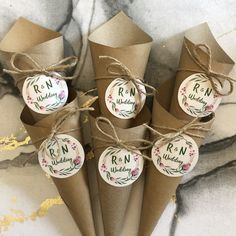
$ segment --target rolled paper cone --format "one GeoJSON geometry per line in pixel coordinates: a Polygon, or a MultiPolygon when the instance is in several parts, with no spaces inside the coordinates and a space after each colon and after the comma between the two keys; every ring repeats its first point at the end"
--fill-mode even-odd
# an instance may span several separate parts
{"type": "MultiPolygon", "coordinates": [[[[179,69],[183,68],[191,70],[202,70],[193,60],[190,56],[184,44],[185,42],[192,53],[193,51],[193,46],[197,44],[205,44],[209,46],[211,50],[212,54],[212,62],[211,69],[215,72],[221,73],[227,75],[228,75],[232,68],[233,68],[234,62],[219,45],[211,32],[207,23],[203,23],[189,30],[185,33],[184,41],[178,67],[179,69]]],[[[175,80],[175,84],[171,103],[170,112],[172,114],[177,118],[181,119],[188,120],[188,121],[193,119],[193,117],[184,112],[180,106],[178,100],[178,94],[179,88],[181,84],[185,79],[191,75],[197,72],[186,71],[182,70],[181,71],[177,71],[175,80]]],[[[206,66],[208,58],[206,52],[199,48],[198,52],[200,61],[206,66]]]]}
{"type": "Polygon", "coordinates": [[[124,220],[125,222],[123,226],[122,231],[120,235],[137,236],[138,234],[141,213],[142,207],[143,194],[144,186],[145,168],[144,168],[142,176],[133,184],[131,191],[125,216],[124,220]]]}
{"type": "MultiPolygon", "coordinates": [[[[11,56],[15,53],[26,53],[34,59],[37,63],[43,67],[46,67],[55,63],[63,59],[64,55],[64,51],[63,38],[61,34],[57,32],[48,29],[40,26],[29,21],[24,18],[20,17],[10,29],[0,43],[0,61],[5,69],[13,69],[10,62],[11,56]]],[[[26,69],[32,69],[32,64],[25,57],[17,60],[16,65],[26,69]]],[[[47,115],[37,113],[31,110],[29,110],[33,117],[35,121],[41,120],[43,118],[47,115]]],[[[20,81],[17,85],[18,89],[22,91],[24,81],[20,81]]],[[[12,75],[16,83],[21,76],[22,75],[12,75]]]]}
{"type": "MultiPolygon", "coordinates": [[[[165,175],[158,171],[152,161],[146,169],[145,183],[144,192],[143,203],[141,216],[139,234],[141,236],[149,236],[153,231],[161,215],[171,198],[175,193],[177,187],[181,180],[181,177],[169,177],[165,175]]],[[[173,84],[173,79],[164,84],[160,87],[158,95],[154,99],[153,103],[152,124],[158,126],[174,128],[178,129],[189,123],[189,121],[181,120],[177,118],[168,112],[171,96],[166,96],[166,94],[172,94],[173,84]]],[[[202,127],[208,129],[210,128],[214,120],[214,113],[208,117],[205,117],[202,123],[202,127]]],[[[205,139],[192,137],[199,147],[205,139]]],[[[193,132],[198,135],[204,136],[207,133],[199,130],[192,131],[193,132]]],[[[164,129],[158,129],[158,131],[164,134],[171,132],[164,129]]]]}
{"type": "Polygon", "coordinates": [[[89,181],[90,197],[92,205],[92,209],[94,221],[95,228],[96,232],[96,236],[104,236],[104,229],[102,215],[101,206],[99,197],[99,193],[97,179],[97,163],[95,159],[92,159],[87,161],[87,166],[89,175],[88,177],[89,181]]]}
{"type": "MultiPolygon", "coordinates": [[[[98,191],[100,199],[102,215],[105,235],[114,236],[120,236],[123,226],[132,187],[139,183],[139,179],[138,182],[128,186],[124,187],[115,187],[105,182],[101,177],[98,170],[98,161],[100,156],[105,149],[111,145],[100,141],[95,138],[93,138],[93,146],[96,163],[98,187],[98,191]]],[[[115,127],[117,133],[119,137],[122,137],[122,140],[132,141],[132,139],[145,139],[147,136],[147,130],[143,124],[148,124],[151,116],[149,111],[146,106],[141,113],[134,119],[132,127],[126,129],[115,127]]],[[[96,117],[101,116],[101,113],[99,107],[98,102],[95,102],[94,105],[95,111],[91,112],[89,117],[92,137],[104,138],[106,137],[96,128],[95,121],[96,117]]],[[[112,132],[110,127],[107,123],[102,123],[101,126],[104,131],[108,132],[112,132]]]]}
{"type": "MultiPolygon", "coordinates": [[[[70,177],[62,179],[52,177],[53,180],[63,200],[67,206],[77,225],[82,235],[95,236],[95,230],[93,221],[93,217],[90,199],[87,174],[87,167],[85,162],[83,167],[74,175],[70,177]]],[[[27,106],[26,105],[22,112],[21,116],[21,120],[25,127],[28,133],[31,138],[33,144],[38,148],[43,141],[42,139],[47,138],[51,131],[52,126],[55,121],[56,112],[52,114],[45,117],[37,122],[34,119],[27,106]]],[[[81,134],[81,130],[77,130],[70,132],[66,132],[68,130],[76,129],[79,125],[80,113],[79,111],[71,116],[64,122],[59,131],[63,131],[67,134],[72,136],[82,142],[81,134]]],[[[69,102],[65,107],[76,107],[78,104],[78,100],[76,92],[74,90],[70,90],[69,95],[69,102]]]]}
{"type": "Polygon", "coordinates": [[[122,11],[114,17],[99,27],[89,35],[89,41],[93,63],[96,79],[96,84],[98,89],[99,103],[102,115],[110,119],[114,124],[119,123],[118,127],[127,128],[132,124],[134,118],[123,120],[116,117],[110,113],[105,104],[105,91],[114,78],[105,78],[108,74],[106,67],[112,62],[109,60],[103,60],[99,59],[99,56],[110,56],[115,58],[122,62],[131,72],[134,75],[142,79],[144,75],[152,43],[152,38],[141,29],[127,16],[122,11]]]}

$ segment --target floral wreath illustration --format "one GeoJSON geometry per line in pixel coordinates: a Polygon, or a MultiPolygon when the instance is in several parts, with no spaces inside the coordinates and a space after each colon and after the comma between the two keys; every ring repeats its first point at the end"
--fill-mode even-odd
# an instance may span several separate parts
{"type": "Polygon", "coordinates": [[[194,81],[195,82],[204,83],[209,80],[208,79],[206,76],[207,75],[202,74],[198,73],[200,74],[195,74],[195,77],[191,79],[186,83],[185,87],[181,88],[180,93],[183,96],[182,101],[181,101],[184,106],[192,115],[197,116],[200,114],[203,116],[206,116],[210,114],[216,103],[220,95],[219,95],[215,93],[214,95],[214,99],[213,103],[209,105],[205,105],[201,108],[200,109],[193,106],[188,103],[187,104],[186,88],[190,82],[194,81]]]}
{"type": "Polygon", "coordinates": [[[132,155],[132,157],[134,160],[136,164],[134,168],[130,171],[128,173],[127,177],[118,177],[116,178],[112,176],[106,165],[106,161],[107,157],[112,156],[110,155],[118,154],[122,149],[114,147],[109,147],[105,150],[107,151],[105,155],[101,166],[100,167],[100,171],[101,171],[106,174],[106,179],[118,185],[124,185],[128,182],[130,181],[134,181],[139,177],[140,171],[142,171],[139,167],[139,161],[140,155],[136,154],[136,153],[132,155]]]}
{"type": "Polygon", "coordinates": [[[164,165],[163,161],[162,163],[162,158],[160,155],[160,147],[164,146],[161,144],[166,141],[164,140],[166,139],[161,140],[161,141],[157,146],[155,143],[154,155],[158,157],[157,158],[156,162],[158,166],[160,166],[163,171],[170,175],[180,174],[184,174],[188,172],[190,168],[196,153],[191,142],[185,139],[183,135],[180,135],[171,142],[174,143],[178,142],[183,139],[188,147],[190,151],[189,152],[190,159],[188,163],[182,164],[178,164],[180,165],[176,168],[170,167],[172,166],[164,165]]]}
{"type": "Polygon", "coordinates": [[[59,170],[55,170],[53,167],[53,164],[49,164],[49,162],[43,157],[42,161],[42,165],[43,167],[47,167],[52,174],[56,174],[60,176],[66,176],[70,175],[72,171],[77,170],[79,170],[83,164],[83,161],[81,155],[80,157],[80,152],[78,146],[68,138],[53,138],[48,144],[46,148],[49,149],[47,148],[53,147],[56,143],[57,142],[56,139],[60,139],[65,143],[66,143],[71,146],[72,150],[76,151],[75,152],[76,157],[75,159],[70,161],[70,167],[66,168],[63,168],[59,170]]]}
{"type": "MultiPolygon", "coordinates": [[[[135,103],[133,104],[131,109],[130,110],[118,109],[117,106],[116,102],[115,102],[113,97],[112,95],[115,87],[124,86],[131,82],[129,81],[127,81],[121,78],[117,78],[116,81],[112,86],[109,92],[109,94],[107,98],[107,102],[112,104],[111,108],[113,112],[118,113],[119,116],[126,117],[130,117],[132,115],[136,115],[137,111],[137,104],[135,103]]],[[[141,86],[138,85],[140,90],[142,90],[144,92],[141,87],[141,86]]]]}
{"type": "MultiPolygon", "coordinates": [[[[54,111],[62,104],[64,104],[65,95],[65,91],[64,90],[61,90],[57,97],[55,102],[51,104],[48,104],[45,106],[40,105],[38,101],[33,100],[28,91],[29,86],[32,86],[39,81],[41,75],[35,75],[37,76],[29,77],[27,78],[25,82],[27,83],[26,88],[26,93],[27,101],[25,101],[29,104],[33,104],[37,110],[42,111],[47,111],[45,112],[54,111]]],[[[61,89],[63,88],[62,84],[61,84],[59,79],[51,78],[56,80],[56,83],[57,85],[60,84],[61,89]]]]}

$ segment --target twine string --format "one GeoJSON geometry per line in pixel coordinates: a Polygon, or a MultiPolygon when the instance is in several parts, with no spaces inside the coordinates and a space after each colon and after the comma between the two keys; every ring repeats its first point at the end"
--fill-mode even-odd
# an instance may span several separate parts
{"type": "Polygon", "coordinates": [[[111,78],[118,77],[123,79],[129,82],[132,82],[134,86],[138,93],[137,105],[137,109],[136,114],[138,114],[142,108],[142,102],[141,104],[142,98],[142,94],[146,96],[150,96],[155,95],[155,94],[157,91],[154,87],[148,84],[143,82],[140,78],[132,74],[132,73],[129,68],[122,63],[122,62],[115,58],[110,56],[99,56],[99,59],[107,59],[113,61],[107,65],[106,70],[108,75],[106,76],[100,76],[96,78],[111,78]],[[152,92],[149,93],[147,92],[142,91],[139,86],[141,85],[150,89],[152,92]],[[117,68],[118,70],[118,71],[116,70],[117,68]]]}
{"type": "Polygon", "coordinates": [[[62,126],[66,120],[75,114],[75,113],[85,111],[90,111],[95,110],[91,107],[80,107],[82,108],[74,107],[68,107],[61,110],[61,111],[57,113],[55,118],[55,122],[52,127],[51,130],[50,134],[45,138],[45,137],[38,140],[35,143],[39,142],[43,140],[44,140],[41,144],[38,151],[42,151],[43,155],[51,156],[53,158],[49,152],[48,148],[47,147],[49,142],[53,140],[55,140],[57,148],[57,152],[55,156],[55,159],[58,159],[60,157],[61,153],[58,137],[57,139],[56,135],[64,133],[69,133],[77,130],[81,128],[76,128],[67,130],[59,131],[62,126]]]}
{"type": "Polygon", "coordinates": [[[186,42],[185,40],[184,45],[184,46],[192,60],[201,68],[200,70],[196,69],[183,68],[179,68],[178,71],[182,71],[199,73],[203,73],[207,76],[206,77],[210,82],[213,89],[218,95],[222,96],[226,96],[230,95],[233,91],[234,88],[233,83],[236,82],[236,79],[224,74],[216,72],[212,70],[212,52],[209,46],[205,44],[197,44],[193,46],[193,50],[191,51],[186,42]],[[206,64],[203,63],[198,52],[201,49],[206,49],[203,51],[207,54],[207,59],[206,64]],[[226,81],[228,82],[230,87],[228,91],[224,92],[222,92],[223,88],[222,80],[226,81]],[[221,86],[221,88],[218,88],[217,84],[214,82],[217,81],[221,86]]]}
{"type": "Polygon", "coordinates": [[[153,142],[153,144],[154,146],[159,137],[161,137],[164,141],[163,145],[170,142],[182,134],[184,134],[188,135],[192,137],[199,138],[201,139],[205,137],[204,135],[197,134],[190,131],[194,131],[209,132],[210,130],[211,129],[202,127],[201,123],[199,122],[196,123],[197,119],[198,121],[198,116],[191,121],[182,127],[180,128],[174,128],[165,126],[153,125],[152,126],[152,127],[145,124],[143,125],[147,128],[152,132],[158,136],[153,142]],[[174,133],[168,133],[164,134],[158,131],[157,129],[161,129],[169,131],[174,133]]]}
{"type": "Polygon", "coordinates": [[[56,63],[53,64],[46,67],[43,67],[27,53],[14,53],[11,58],[10,62],[12,69],[3,69],[4,72],[13,75],[21,75],[21,77],[17,79],[16,84],[17,84],[22,81],[27,77],[34,76],[32,75],[39,74],[43,74],[48,76],[52,76],[58,79],[69,80],[71,80],[77,77],[76,75],[72,76],[67,76],[58,73],[60,73],[64,72],[68,69],[72,69],[76,65],[78,61],[78,57],[74,56],[71,56],[64,58],[56,63]],[[33,67],[32,69],[23,69],[16,65],[16,60],[20,57],[27,59],[33,67]]]}
{"type": "MultiPolygon", "coordinates": [[[[105,143],[115,146],[119,146],[117,147],[123,148],[144,158],[148,160],[151,160],[151,158],[146,155],[143,154],[136,151],[138,150],[140,151],[149,149],[152,145],[152,142],[149,141],[144,139],[136,139],[129,141],[124,140],[120,139],[118,135],[114,126],[110,120],[105,117],[97,117],[95,122],[96,128],[107,138],[96,137],[98,136],[93,136],[93,138],[102,142],[107,142],[105,143]],[[104,130],[100,125],[101,122],[104,122],[108,124],[110,129],[111,129],[111,134],[104,130]],[[146,144],[142,146],[141,146],[140,143],[146,144]]],[[[103,146],[99,146],[99,148],[102,148],[107,146],[105,145],[103,146]]]]}

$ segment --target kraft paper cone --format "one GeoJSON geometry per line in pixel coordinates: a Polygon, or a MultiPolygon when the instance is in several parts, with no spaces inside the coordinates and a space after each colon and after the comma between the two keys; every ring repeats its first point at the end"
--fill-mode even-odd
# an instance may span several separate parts
{"type": "MultiPolygon", "coordinates": [[[[102,215],[104,227],[105,235],[114,236],[120,236],[124,222],[125,215],[126,213],[132,187],[136,184],[140,184],[138,179],[137,183],[124,187],[114,187],[106,183],[101,177],[98,170],[98,161],[100,156],[105,149],[110,145],[100,141],[94,138],[93,141],[94,154],[96,159],[97,179],[98,183],[98,190],[100,199],[102,215]]],[[[122,137],[122,140],[145,139],[147,135],[147,131],[143,124],[148,124],[151,116],[149,111],[146,106],[141,113],[134,119],[132,127],[125,129],[120,128],[115,126],[116,131],[119,137],[122,137]]],[[[96,117],[101,116],[101,113],[97,102],[93,104],[95,111],[90,113],[89,119],[90,121],[91,131],[93,138],[94,136],[104,138],[104,135],[100,133],[95,124],[96,117]]],[[[103,130],[107,132],[111,132],[110,126],[103,122],[100,126],[101,126],[103,130]]]]}
{"type": "MultiPolygon", "coordinates": [[[[170,177],[166,176],[158,171],[152,161],[146,169],[146,175],[144,193],[142,211],[141,215],[139,235],[142,236],[149,236],[153,231],[161,215],[169,201],[174,194],[178,185],[181,180],[181,177],[170,177]]],[[[158,96],[154,98],[153,107],[152,120],[152,124],[157,126],[163,126],[173,128],[180,128],[189,123],[189,121],[181,120],[177,118],[168,112],[171,96],[166,96],[172,94],[173,82],[171,80],[162,85],[159,91],[158,96]]],[[[214,121],[214,115],[204,118],[204,122],[202,122],[202,127],[209,129],[214,121]]],[[[192,137],[199,147],[201,145],[204,139],[192,137]]],[[[194,130],[195,134],[204,136],[207,132],[199,131],[194,130]]],[[[164,134],[170,132],[163,129],[158,129],[158,131],[164,134]]]]}
{"type": "Polygon", "coordinates": [[[144,168],[142,176],[140,176],[138,180],[133,184],[129,199],[128,206],[125,215],[124,223],[121,234],[119,235],[137,236],[139,228],[142,205],[144,187],[145,175],[145,171],[146,169],[144,168]]]}
{"type": "MultiPolygon", "coordinates": [[[[31,56],[37,63],[43,67],[49,66],[63,59],[64,55],[64,51],[63,38],[61,34],[57,32],[47,29],[31,22],[21,17],[20,17],[11,28],[5,36],[0,43],[0,61],[5,69],[12,69],[10,62],[11,56],[15,53],[19,53],[24,52],[31,56]]],[[[16,61],[16,65],[21,68],[32,69],[32,64],[24,57],[16,61]]],[[[45,115],[37,113],[31,110],[29,111],[36,121],[42,119],[45,115]]],[[[24,81],[22,81],[17,84],[18,88],[21,92],[23,85],[24,81]]],[[[14,75],[13,77],[16,83],[20,76],[18,75],[14,75]]]]}
{"type": "MultiPolygon", "coordinates": [[[[98,90],[99,102],[101,113],[112,121],[112,123],[116,124],[116,120],[121,120],[112,115],[107,108],[105,104],[105,92],[107,88],[114,78],[112,79],[103,78],[103,76],[108,76],[106,68],[111,61],[107,60],[103,60],[99,59],[99,56],[110,56],[115,58],[122,62],[131,72],[134,75],[140,77],[140,79],[143,79],[144,74],[152,43],[152,38],[141,29],[127,16],[122,12],[120,12],[114,17],[105,23],[90,34],[89,39],[90,46],[93,63],[96,78],[96,83],[98,90]]],[[[119,127],[125,128],[129,127],[132,123],[132,119],[125,120],[119,121],[119,127]]]]}
{"type": "MultiPolygon", "coordinates": [[[[205,44],[209,46],[212,52],[212,70],[216,72],[221,73],[228,75],[232,68],[234,64],[234,62],[225,52],[219,45],[211,32],[207,23],[203,23],[189,30],[185,33],[184,42],[186,42],[191,52],[194,45],[199,44],[205,44]]],[[[179,119],[192,120],[193,117],[185,113],[181,108],[178,102],[178,91],[181,84],[184,80],[192,74],[195,74],[195,72],[183,71],[178,71],[176,75],[175,84],[170,110],[170,113],[174,115],[179,119]]],[[[192,59],[189,55],[183,43],[182,51],[181,54],[178,68],[184,68],[196,70],[202,70],[192,59]]],[[[207,54],[203,50],[199,50],[200,59],[202,63],[207,64],[207,54]]]]}
{"type": "MultiPolygon", "coordinates": [[[[87,175],[87,169],[86,162],[78,173],[70,177],[62,179],[52,177],[53,180],[62,198],[67,206],[77,225],[82,235],[95,236],[95,232],[91,205],[89,191],[87,175]]],[[[40,139],[46,137],[50,134],[51,128],[55,120],[55,113],[49,115],[37,122],[35,121],[33,117],[29,111],[29,109],[26,105],[21,114],[21,119],[33,143],[35,143],[36,148],[38,148],[43,140],[39,142],[36,142],[40,139]]],[[[78,111],[77,113],[68,118],[63,124],[59,131],[63,131],[74,129],[78,127],[79,123],[80,114],[78,111]]],[[[69,97],[69,102],[65,107],[76,107],[78,104],[77,94],[74,90],[70,90],[69,97]]],[[[81,142],[81,130],[78,130],[67,133],[77,139],[81,142]]]]}

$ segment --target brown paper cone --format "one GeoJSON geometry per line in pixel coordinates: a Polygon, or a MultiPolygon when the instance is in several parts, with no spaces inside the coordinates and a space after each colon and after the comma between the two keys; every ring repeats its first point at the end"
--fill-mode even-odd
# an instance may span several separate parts
{"type": "MultiPolygon", "coordinates": [[[[228,74],[234,65],[234,61],[230,58],[220,46],[215,39],[210,30],[207,24],[208,23],[204,23],[188,30],[185,34],[184,40],[187,44],[191,51],[194,45],[199,44],[204,44],[208,45],[211,49],[212,53],[212,70],[219,73],[228,74]]],[[[174,90],[170,109],[170,113],[176,116],[178,119],[191,120],[193,119],[193,117],[185,113],[180,106],[178,102],[178,91],[181,84],[186,78],[195,73],[196,72],[182,71],[178,71],[176,75],[175,87],[174,90]]],[[[183,43],[183,45],[179,63],[179,68],[185,68],[195,70],[202,70],[192,59],[189,55],[183,43]]],[[[203,50],[199,50],[200,59],[202,63],[207,64],[207,54],[203,50]]]]}
{"type": "MultiPolygon", "coordinates": [[[[177,187],[182,177],[170,177],[166,176],[158,171],[152,162],[147,167],[146,171],[146,175],[144,193],[143,203],[141,217],[139,235],[142,236],[149,236],[153,231],[161,215],[172,196],[174,195],[177,187]]],[[[160,89],[157,97],[154,98],[153,107],[152,120],[152,124],[157,126],[162,126],[174,128],[180,128],[189,123],[189,121],[181,120],[175,117],[168,112],[171,96],[166,96],[166,94],[172,94],[173,83],[174,82],[170,80],[163,85],[160,89]]],[[[214,119],[214,115],[211,115],[211,117],[204,118],[206,122],[202,122],[202,127],[206,128],[210,128],[212,124],[214,119]]],[[[202,143],[203,139],[192,137],[199,147],[202,143]]],[[[206,135],[206,133],[202,131],[193,131],[200,135],[206,135]]],[[[162,129],[157,130],[162,133],[168,133],[169,131],[162,129]]]]}
{"type": "MultiPolygon", "coordinates": [[[[71,213],[82,235],[95,236],[95,232],[92,212],[89,191],[87,175],[87,169],[86,162],[78,173],[70,177],[62,179],[52,177],[53,180],[61,196],[71,213]]],[[[25,106],[24,110],[23,110],[21,115],[21,119],[32,141],[38,149],[42,141],[38,142],[37,141],[42,138],[46,137],[50,134],[52,126],[55,120],[55,113],[49,115],[37,122],[36,123],[33,117],[29,111],[29,108],[25,106]]],[[[74,129],[78,127],[80,114],[78,112],[67,119],[60,129],[60,131],[64,131],[74,129]]],[[[65,107],[76,107],[78,104],[77,93],[73,90],[71,90],[69,96],[69,102],[65,107]]],[[[76,138],[81,142],[81,130],[77,130],[66,134],[68,134],[76,138]]]]}
{"type": "Polygon", "coordinates": [[[98,56],[110,56],[115,58],[122,62],[134,75],[143,78],[152,43],[152,38],[142,30],[128,17],[122,12],[120,12],[114,17],[112,19],[105,23],[90,34],[89,39],[90,46],[93,63],[96,77],[97,77],[96,82],[98,90],[100,108],[103,115],[108,118],[113,122],[111,123],[117,124],[116,120],[119,120],[119,127],[125,128],[129,127],[132,123],[134,119],[122,120],[117,118],[110,113],[105,104],[105,92],[108,86],[112,81],[113,79],[102,78],[103,76],[107,76],[107,72],[106,68],[110,61],[108,60],[100,60],[98,56]]]}
{"type": "MultiPolygon", "coordinates": [[[[97,167],[97,171],[98,189],[100,200],[103,220],[105,235],[114,236],[120,236],[124,222],[124,219],[132,187],[131,185],[124,187],[114,187],[108,184],[101,178],[97,167]]],[[[119,137],[122,137],[122,140],[127,140],[131,141],[133,139],[145,139],[147,134],[146,129],[143,125],[144,123],[148,124],[150,120],[150,114],[149,110],[145,107],[141,113],[133,120],[133,124],[131,128],[125,129],[115,127],[119,137]]],[[[104,138],[104,135],[100,133],[95,124],[95,118],[101,115],[98,105],[98,101],[94,105],[95,111],[90,113],[90,123],[92,136],[104,138]]],[[[96,139],[93,139],[93,144],[95,157],[97,162],[100,156],[105,149],[110,145],[100,141],[96,139]],[[101,145],[103,146],[101,149],[101,145]]],[[[111,131],[109,126],[105,123],[101,124],[102,129],[109,133],[111,131]]]]}
{"type": "Polygon", "coordinates": [[[137,236],[138,234],[139,227],[141,212],[142,208],[142,204],[144,187],[145,175],[145,171],[146,169],[144,168],[142,176],[133,184],[131,191],[127,208],[125,215],[124,221],[125,221],[120,235],[137,236]]]}
{"type": "MultiPolygon", "coordinates": [[[[28,54],[38,63],[43,67],[51,65],[63,59],[64,53],[63,38],[61,34],[57,32],[44,28],[25,19],[20,17],[11,28],[5,36],[0,43],[0,61],[5,69],[12,69],[10,62],[11,57],[14,53],[18,53],[23,52],[28,54]]],[[[15,63],[22,68],[32,69],[32,66],[26,58],[22,58],[15,63]]],[[[45,117],[47,115],[37,113],[31,110],[29,110],[36,122],[37,121],[45,117]]],[[[20,81],[17,85],[20,91],[21,92],[24,81],[20,81]]],[[[18,75],[14,75],[13,77],[16,83],[20,76],[18,75]]]]}

